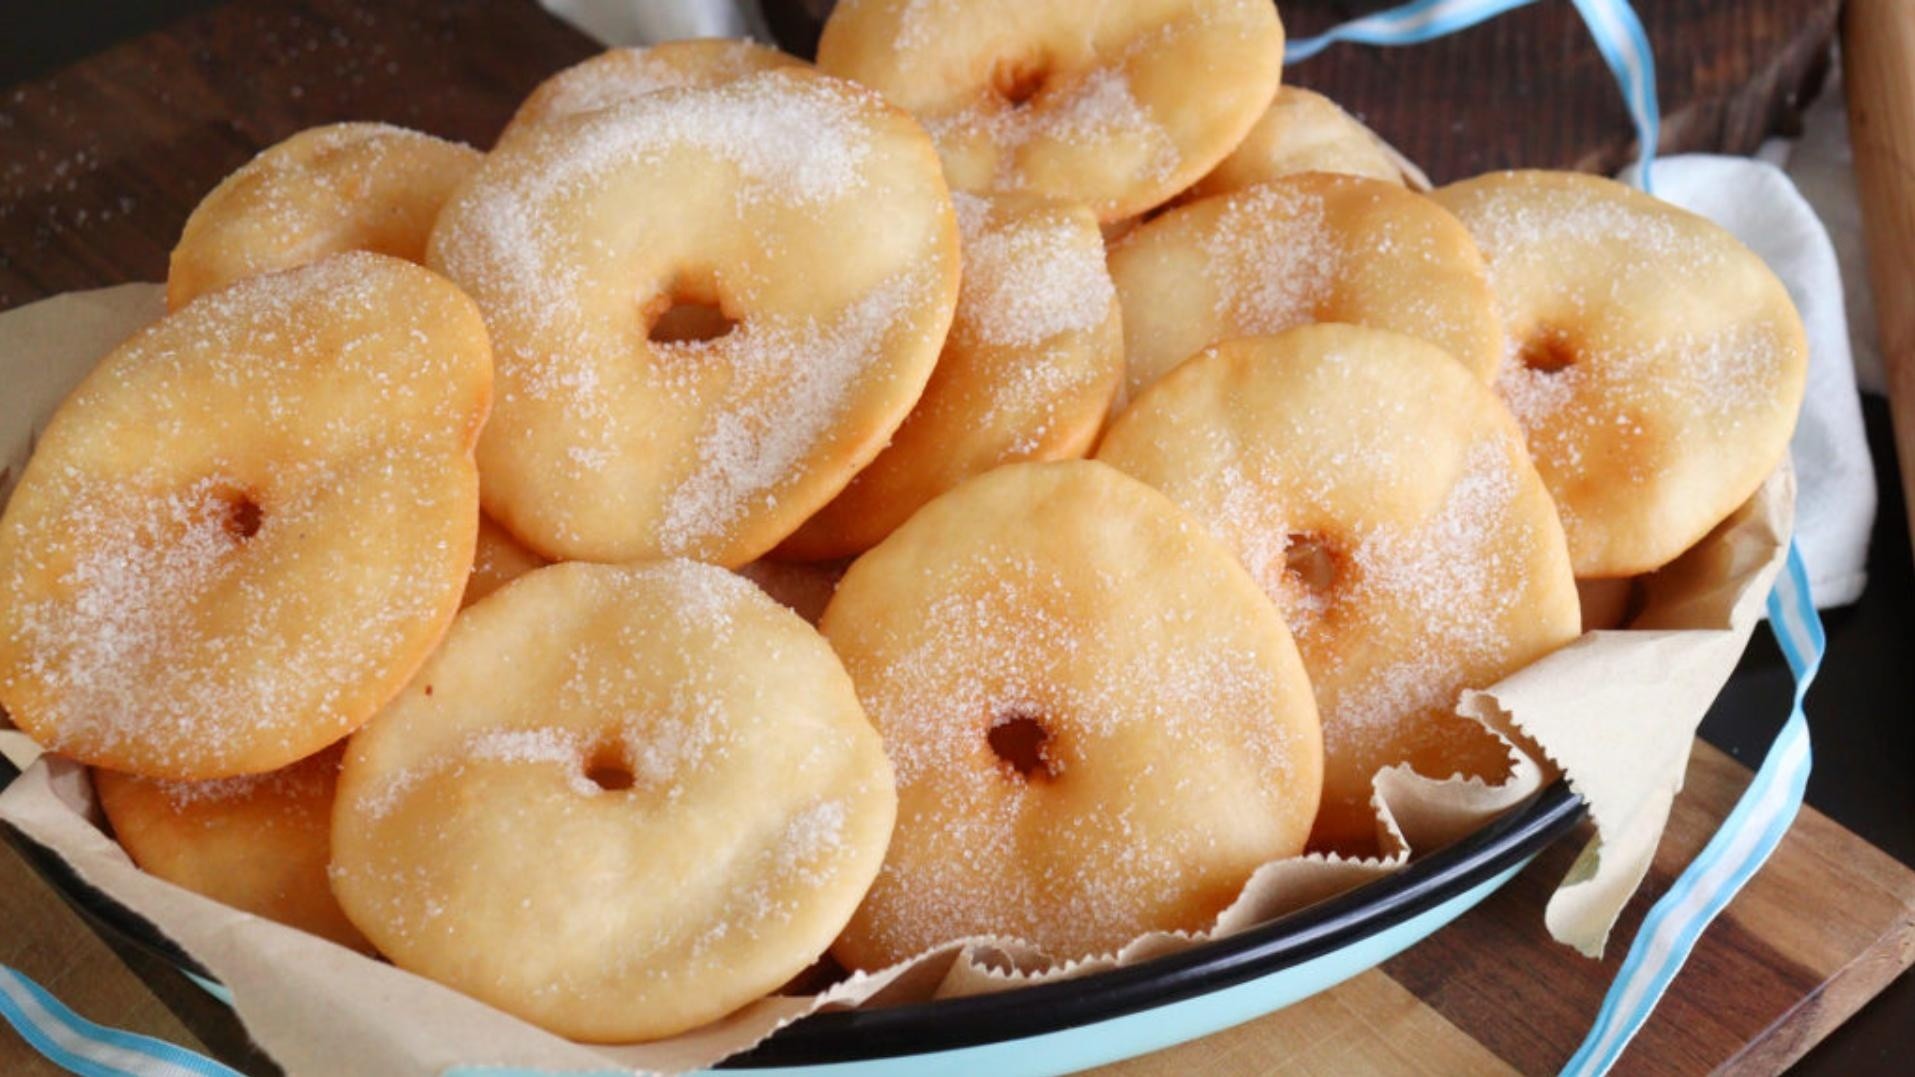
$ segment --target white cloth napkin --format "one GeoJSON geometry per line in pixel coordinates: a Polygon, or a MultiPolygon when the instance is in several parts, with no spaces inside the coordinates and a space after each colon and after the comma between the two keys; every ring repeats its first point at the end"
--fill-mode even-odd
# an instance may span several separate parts
{"type": "Polygon", "coordinates": [[[1810,350],[1807,390],[1791,453],[1799,484],[1796,533],[1817,606],[1826,608],[1854,602],[1865,584],[1867,551],[1877,500],[1874,471],[1863,429],[1840,267],[1828,231],[1787,174],[1768,162],[1749,158],[1693,154],[1660,159],[1654,164],[1654,191],[1660,197],[1717,222],[1750,247],[1782,280],[1804,319],[1810,350]]]}
{"type": "Polygon", "coordinates": [[[540,0],[541,5],[554,15],[607,46],[642,45],[685,38],[750,36],[767,42],[771,38],[762,23],[757,5],[728,0],[540,0]]]}

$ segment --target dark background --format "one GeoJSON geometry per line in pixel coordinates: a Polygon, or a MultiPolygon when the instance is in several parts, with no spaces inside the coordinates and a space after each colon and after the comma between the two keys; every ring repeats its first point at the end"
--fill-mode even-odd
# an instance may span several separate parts
{"type": "MultiPolygon", "coordinates": [[[[1878,473],[1881,500],[1871,553],[1869,587],[1854,607],[1824,612],[1830,645],[1823,673],[1808,698],[1816,760],[1808,791],[1808,802],[1905,863],[1915,864],[1915,643],[1915,578],[1886,405],[1880,398],[1864,396],[1864,412],[1878,473]]],[[[58,71],[71,62],[216,4],[218,0],[82,0],[78,2],[0,1],[0,96],[58,71]]],[[[1703,736],[1753,768],[1786,715],[1790,674],[1764,629],[1701,728],[1703,736]]],[[[1802,1061],[1801,1071],[1817,1073],[1907,1072],[1904,1055],[1915,1039],[1915,977],[1906,975],[1802,1061]]],[[[1321,26],[1380,4],[1312,4],[1293,1],[1283,6],[1293,29],[1321,26]]],[[[1503,133],[1511,152],[1539,164],[1554,163],[1547,144],[1561,132],[1519,127],[1503,133]]],[[[783,35],[804,35],[801,5],[775,5],[773,23],[783,35]]],[[[158,279],[152,267],[105,267],[95,285],[123,279],[158,279]]],[[[0,266],[25,267],[32,252],[0,249],[0,266]]],[[[0,294],[0,306],[10,306],[36,296],[0,294]]],[[[57,187],[33,193],[58,200],[57,187]]],[[[15,163],[0,159],[0,177],[15,163]]]]}

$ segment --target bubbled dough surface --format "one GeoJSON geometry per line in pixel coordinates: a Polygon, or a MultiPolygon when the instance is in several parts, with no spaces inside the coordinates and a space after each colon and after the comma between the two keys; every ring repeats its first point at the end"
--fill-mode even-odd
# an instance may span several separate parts
{"type": "Polygon", "coordinates": [[[499,137],[502,144],[527,128],[553,119],[615,105],[658,90],[690,86],[714,86],[753,73],[783,67],[804,67],[804,61],[776,49],[742,39],[700,38],[664,42],[647,47],[616,47],[550,76],[527,97],[499,137]]]}
{"type": "Polygon", "coordinates": [[[716,88],[669,90],[541,126],[496,151],[446,208],[434,235],[428,261],[466,289],[486,312],[500,390],[479,451],[487,513],[546,557],[609,561],[679,554],[733,566],[770,549],[839,491],[879,451],[921,393],[952,315],[958,286],[957,227],[933,148],[910,118],[850,84],[796,68],[750,76],[716,88]],[[660,344],[648,340],[640,308],[665,302],[674,281],[689,277],[715,283],[716,299],[738,327],[713,341],[660,344]]]}
{"type": "Polygon", "coordinates": [[[343,745],[266,774],[198,782],[161,781],[97,769],[91,772],[95,790],[118,841],[142,870],[217,901],[366,952],[371,947],[338,907],[327,880],[333,795],[343,745]]]}
{"type": "Polygon", "coordinates": [[[899,821],[884,868],[833,952],[851,968],[876,968],[961,936],[993,934],[1024,938],[1060,960],[1111,951],[1146,931],[1204,929],[1260,863],[1300,852],[1320,791],[1320,738],[1308,684],[1286,629],[1254,583],[1198,524],[1155,492],[1098,463],[1072,461],[1008,465],[971,480],[927,506],[848,570],[820,626],[842,658],[898,772],[899,821]],[[993,721],[1007,713],[1034,714],[1049,733],[1055,777],[1026,779],[1000,762],[986,739],[993,721]]]}
{"type": "Polygon", "coordinates": [[[265,150],[223,181],[195,207],[170,258],[167,286],[168,309],[177,310],[195,296],[260,273],[291,268],[341,251],[370,250],[422,264],[429,234],[443,202],[479,163],[482,155],[470,147],[390,125],[371,123],[343,123],[307,129],[265,150]]]}
{"type": "Polygon", "coordinates": [[[737,576],[712,566],[669,560],[631,568],[571,563],[535,570],[462,613],[441,649],[400,698],[351,741],[333,821],[334,889],[351,917],[391,960],[564,1036],[598,1043],[652,1039],[704,1024],[778,987],[826,950],[878,869],[896,808],[890,768],[841,665],[817,632],[737,576]],[[621,756],[635,780],[626,790],[605,790],[585,776],[593,748],[621,756]]]}
{"type": "Polygon", "coordinates": [[[1274,7],[1263,0],[848,0],[836,6],[818,44],[819,68],[872,86],[922,119],[939,146],[952,187],[971,191],[1018,190],[1085,203],[1105,222],[1149,210],[1201,176],[1232,150],[1271,101],[1279,83],[1284,38],[1274,7]],[[1018,107],[992,81],[1006,70],[1041,70],[1046,78],[1037,95],[1018,107]]]}
{"type": "Polygon", "coordinates": [[[491,380],[484,326],[470,301],[434,273],[382,255],[348,252],[299,269],[249,279],[190,303],[110,353],[53,416],[0,522],[0,698],[16,722],[49,749],[112,769],[180,780],[273,770],[312,753],[355,729],[404,684],[450,623],[471,563],[478,498],[473,446],[487,411],[491,380]],[[242,542],[229,531],[229,497],[238,492],[260,507],[259,531],[242,542]]]}
{"type": "Polygon", "coordinates": [[[1486,381],[1501,360],[1502,339],[1483,261],[1464,227],[1433,201],[1396,185],[1354,176],[1299,174],[1188,204],[1139,227],[1111,249],[1110,266],[1124,312],[1129,390],[1133,395],[1205,346],[1232,337],[1271,334],[1306,323],[1338,321],[1394,330],[1437,344],[1486,381]]]}
{"type": "Polygon", "coordinates": [[[1402,761],[1437,779],[1459,772],[1495,780],[1507,772],[1507,749],[1479,726],[1451,714],[1461,688],[1485,686],[1574,638],[1580,632],[1578,599],[1555,511],[1511,420],[1492,393],[1434,347],[1401,335],[1345,325],[1323,325],[1218,344],[1179,367],[1136,401],[1108,432],[1097,458],[1153,485],[1200,519],[1234,552],[1283,613],[1309,672],[1325,730],[1325,786],[1312,846],[1372,854],[1376,831],[1370,781],[1378,768],[1402,761]],[[1334,570],[1328,589],[1314,589],[1286,568],[1288,535],[1309,535],[1329,553],[1334,570]]]}
{"type": "Polygon", "coordinates": [[[1469,227],[1488,262],[1507,337],[1495,385],[1525,430],[1532,455],[1558,505],[1579,577],[1624,577],[1652,570],[1677,557],[1747,499],[1784,458],[1804,391],[1807,357],[1806,334],[1785,289],[1756,255],[1712,222],[1609,180],[1567,173],[1497,173],[1443,188],[1433,195],[1469,227]],[[1552,339],[1575,360],[1556,374],[1530,369],[1520,360],[1524,348],[1552,339]]]}
{"type": "Polygon", "coordinates": [[[1073,458],[1087,453],[1100,430],[1124,374],[1121,319],[1095,219],[1080,205],[1015,197],[992,200],[957,193],[963,264],[957,312],[926,390],[887,447],[840,494],[781,546],[780,554],[807,559],[842,557],[869,549],[925,503],[969,477],[1006,462],[1073,458]]]}
{"type": "Polygon", "coordinates": [[[1327,97],[1299,87],[1285,86],[1279,89],[1276,99],[1233,152],[1179,198],[1186,201],[1232,191],[1291,174],[1313,171],[1357,175],[1402,186],[1402,172],[1374,133],[1327,97]]]}

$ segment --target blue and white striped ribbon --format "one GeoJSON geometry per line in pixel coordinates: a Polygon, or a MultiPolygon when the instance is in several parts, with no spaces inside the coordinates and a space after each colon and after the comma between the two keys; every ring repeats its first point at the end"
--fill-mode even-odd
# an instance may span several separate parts
{"type": "Polygon", "coordinates": [[[1602,56],[1616,78],[1638,136],[1639,165],[1634,180],[1644,191],[1653,193],[1653,164],[1659,141],[1660,114],[1652,51],[1645,30],[1633,9],[1625,0],[1573,0],[1602,56]]]}
{"type": "MultiPolygon", "coordinates": [[[[1641,21],[1626,0],[1572,0],[1588,27],[1599,50],[1617,80],[1638,138],[1639,185],[1651,191],[1651,169],[1659,137],[1660,119],[1652,52],[1641,21]]],[[[1423,43],[1470,27],[1536,0],[1418,0],[1348,22],[1313,37],[1290,40],[1285,49],[1286,64],[1302,61],[1339,42],[1384,46],[1403,46],[1423,43]]]]}
{"type": "Polygon", "coordinates": [[[1800,809],[1811,765],[1810,738],[1803,700],[1821,664],[1826,642],[1798,549],[1792,541],[1783,570],[1768,600],[1769,623],[1795,679],[1791,714],[1748,787],[1709,843],[1648,913],[1584,1043],[1563,1069],[1566,1076],[1593,1077],[1607,1072],[1649,1016],[1706,928],[1776,849],[1800,809]]]}
{"type": "Polygon", "coordinates": [[[1285,64],[1293,64],[1317,55],[1332,44],[1343,42],[1382,46],[1394,46],[1420,44],[1470,27],[1511,10],[1528,5],[1535,0],[1419,0],[1344,23],[1313,37],[1289,40],[1285,50],[1285,64]]]}
{"type": "MultiPolygon", "coordinates": [[[[1819,667],[1825,643],[1799,553],[1792,542],[1785,567],[1768,602],[1770,622],[1796,680],[1792,713],[1752,782],[1712,840],[1649,912],[1583,1046],[1565,1067],[1565,1073],[1583,1077],[1608,1071],[1669,986],[1702,932],[1773,852],[1801,807],[1811,758],[1803,698],[1819,667]]],[[[86,1021],[15,970],[0,965],[0,1016],[46,1057],[70,1071],[88,1077],[237,1077],[234,1070],[173,1045],[86,1021]]],[[[1573,0],[1616,78],[1637,132],[1642,163],[1635,176],[1647,190],[1660,126],[1652,55],[1642,23],[1625,0],[1573,0]]],[[[1301,61],[1338,42],[1393,46],[1421,43],[1471,26],[1535,0],[1420,0],[1341,25],[1321,35],[1289,42],[1286,61],[1301,61]]]]}
{"type": "Polygon", "coordinates": [[[0,1015],[25,1041],[53,1063],[81,1077],[244,1077],[225,1065],[164,1041],[97,1024],[76,1014],[27,977],[8,966],[0,965],[0,1015]]]}

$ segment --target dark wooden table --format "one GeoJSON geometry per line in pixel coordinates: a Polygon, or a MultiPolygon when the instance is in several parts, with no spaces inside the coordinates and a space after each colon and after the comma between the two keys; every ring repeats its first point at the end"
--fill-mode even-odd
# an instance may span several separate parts
{"type": "MultiPolygon", "coordinates": [[[[163,277],[166,254],[196,199],[254,152],[305,126],[340,119],[383,119],[486,146],[522,95],[548,73],[595,52],[595,45],[527,2],[380,5],[367,0],[150,0],[10,6],[0,33],[0,310],[69,289],[163,277]]],[[[1440,180],[1507,165],[1609,168],[1629,157],[1632,134],[1612,81],[1567,3],[1540,4],[1442,42],[1403,51],[1339,47],[1290,71],[1292,80],[1325,91],[1368,120],[1440,180]]],[[[1883,498],[1868,592],[1857,606],[1831,615],[1829,664],[1810,702],[1819,757],[1809,799],[1828,816],[1811,829],[1831,842],[1846,827],[1905,863],[1915,862],[1915,728],[1906,714],[1915,689],[1915,589],[1882,408],[1868,405],[1883,498]]],[[[1664,147],[1748,151],[1770,130],[1787,130],[1820,76],[1836,0],[1638,1],[1656,43],[1666,116],[1664,147]]],[[[1380,972],[1421,1007],[1384,1025],[1459,1065],[1475,1055],[1440,1053],[1442,1037],[1461,1028],[1517,1069],[1548,1068],[1601,985],[1561,953],[1561,1013],[1495,1014],[1511,977],[1472,958],[1483,932],[1541,930],[1518,925],[1555,863],[1380,972]]],[[[1732,913],[1657,1021],[1628,1064],[1706,1065],[1712,1044],[1790,974],[1732,937],[1751,923],[1732,913]]],[[[93,1016],[196,1038],[229,1058],[249,1062],[231,1018],[142,957],[78,937],[56,953],[26,948],[82,977],[88,962],[111,962],[135,972],[135,983],[93,1016]],[[145,982],[165,1005],[138,994],[145,982]]],[[[1780,719],[1787,672],[1762,635],[1703,729],[1707,739],[1752,763],[1780,719]]],[[[1906,977],[1803,1061],[1819,1072],[1892,1071],[1915,1027],[1915,982],[1906,977]]],[[[1403,1001],[1373,978],[1286,1020],[1322,1020],[1330,1009],[1363,1026],[1362,1008],[1403,1001]]],[[[1296,36],[1382,4],[1284,4],[1286,22],[1296,36]]],[[[1734,794],[1736,768],[1711,761],[1695,806],[1700,820],[1734,794]]],[[[1815,909],[1755,889],[1781,885],[1765,871],[1743,905],[1814,919],[1815,909]]],[[[0,880],[0,906],[48,909],[51,896],[0,880]]],[[[1218,1037],[1208,1061],[1265,1059],[1243,1041],[1218,1037]]],[[[1806,1046],[1770,1038],[1789,1050],[1741,1059],[1759,1071],[1806,1046]]],[[[23,1066],[17,1043],[0,1032],[0,1072],[23,1066]]],[[[802,37],[804,21],[795,5],[778,5],[783,32],[802,37]]],[[[1656,877],[1625,919],[1623,940],[1658,885],[1656,877]]]]}

